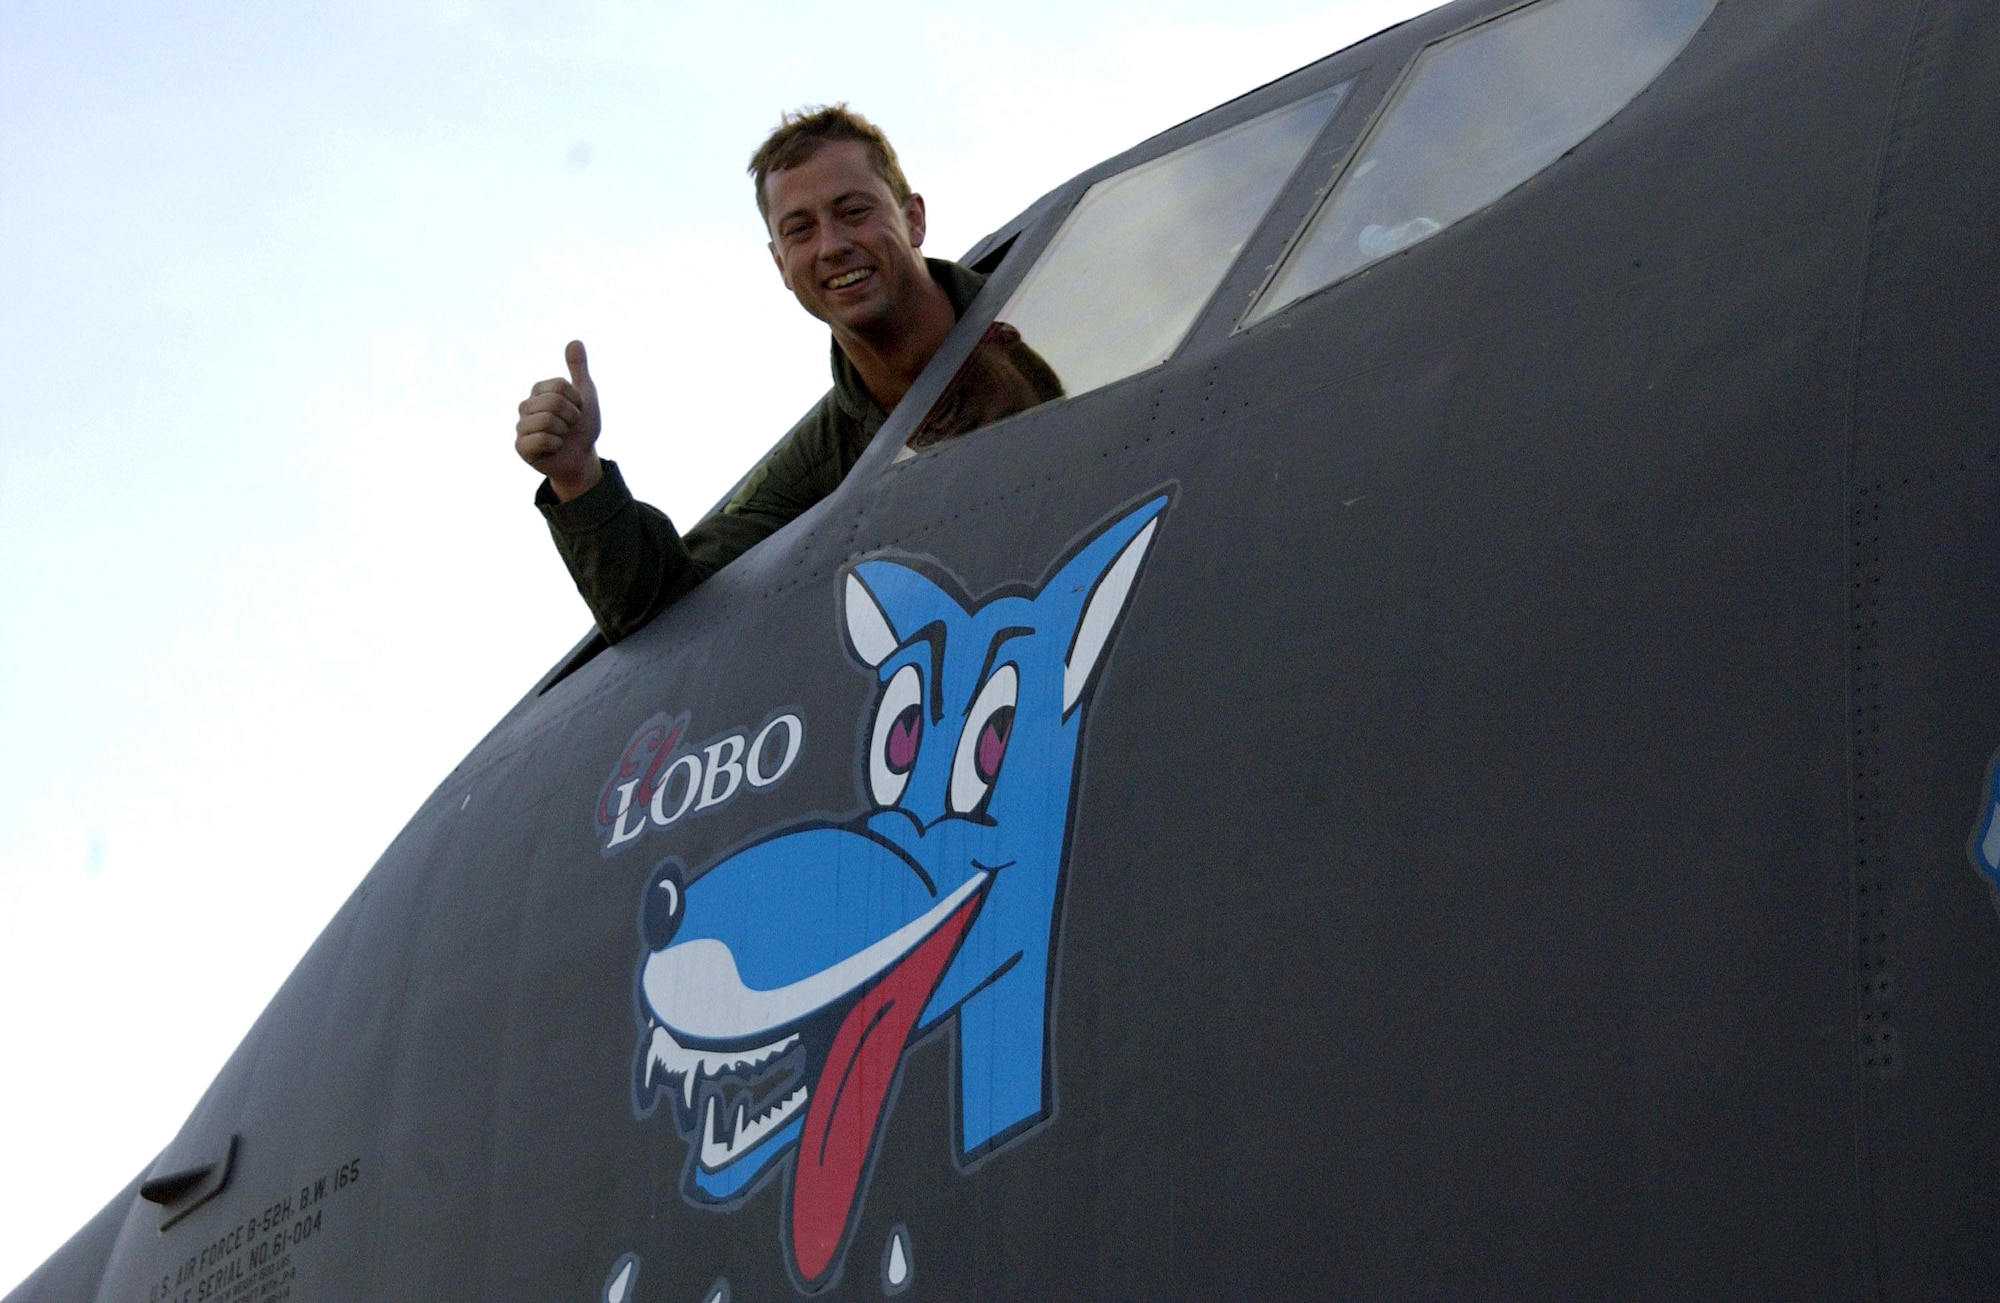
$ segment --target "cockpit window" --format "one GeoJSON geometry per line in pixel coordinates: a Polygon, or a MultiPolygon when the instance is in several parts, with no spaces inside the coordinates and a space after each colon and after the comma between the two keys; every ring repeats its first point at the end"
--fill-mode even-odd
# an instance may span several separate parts
{"type": "Polygon", "coordinates": [[[1345,82],[1103,180],[1087,190],[909,441],[918,449],[1052,400],[1085,393],[1163,361],[1175,350],[1348,88],[1345,82]]]}
{"type": "Polygon", "coordinates": [[[1491,203],[1547,166],[1610,119],[1662,71],[1705,20],[1715,0],[1540,0],[1429,46],[1356,154],[1356,159],[1308,227],[1245,322],[1245,326],[1392,253],[1407,248],[1491,203]]]}

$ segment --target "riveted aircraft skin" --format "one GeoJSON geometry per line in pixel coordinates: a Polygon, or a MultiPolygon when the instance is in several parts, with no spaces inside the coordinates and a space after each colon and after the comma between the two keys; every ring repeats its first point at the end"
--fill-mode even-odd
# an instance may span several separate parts
{"type": "Polygon", "coordinates": [[[1426,45],[1508,6],[1460,0],[1197,117],[1056,189],[967,255],[994,277],[905,404],[836,493],[617,647],[585,647],[525,696],[419,810],[301,962],[170,1146],[9,1301],[996,1298],[1985,1297],[2000,1278],[2000,847],[1991,761],[2000,745],[2000,9],[1982,0],[1723,0],[1663,74],[1580,145],[1486,208],[1245,330],[1236,327],[1274,261],[1426,45]],[[1349,92],[1181,347],[1165,364],[904,458],[902,443],[1090,183],[1344,81],[1349,92]],[[1111,616],[1089,615],[1091,586],[1118,571],[1126,585],[1111,616]],[[1094,639],[1087,684],[1069,703],[1061,669],[1094,639]]]}

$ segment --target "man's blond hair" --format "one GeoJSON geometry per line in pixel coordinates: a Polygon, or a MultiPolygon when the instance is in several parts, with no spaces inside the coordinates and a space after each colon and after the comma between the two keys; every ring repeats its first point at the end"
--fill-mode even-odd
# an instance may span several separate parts
{"type": "Polygon", "coordinates": [[[765,183],[771,173],[802,165],[822,146],[833,141],[852,140],[863,144],[872,169],[888,186],[897,204],[907,200],[912,192],[893,149],[884,133],[866,118],[850,110],[844,102],[826,106],[811,106],[784,113],[780,123],[752,155],[747,170],[754,181],[759,212],[768,226],[770,212],[765,183]]]}

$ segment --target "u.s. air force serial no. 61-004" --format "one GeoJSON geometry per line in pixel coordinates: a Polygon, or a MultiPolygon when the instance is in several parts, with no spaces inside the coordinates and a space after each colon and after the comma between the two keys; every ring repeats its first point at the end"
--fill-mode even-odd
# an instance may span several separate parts
{"type": "Polygon", "coordinates": [[[1461,0],[1224,104],[1074,178],[968,252],[990,281],[841,488],[614,648],[591,639],[524,696],[418,812],[300,964],[167,1150],[9,1298],[15,1302],[531,1299],[610,1303],[837,1298],[1982,1297],[2000,1282],[2000,776],[2000,77],[2000,8],[1976,0],[1461,0]],[[981,427],[963,400],[985,343],[1018,335],[1060,376],[1063,396],[981,427]]]}

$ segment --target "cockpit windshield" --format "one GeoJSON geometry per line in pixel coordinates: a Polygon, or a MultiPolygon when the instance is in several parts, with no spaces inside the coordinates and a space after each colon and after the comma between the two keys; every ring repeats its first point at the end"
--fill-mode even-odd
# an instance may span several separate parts
{"type": "Polygon", "coordinates": [[[1549,165],[1609,120],[1661,72],[1704,22],[1715,0],[1538,0],[1428,47],[1247,320],[1247,325],[1390,254],[1411,246],[1491,203],[1549,165]]]}
{"type": "Polygon", "coordinates": [[[909,441],[921,448],[1050,401],[1087,392],[1159,363],[1172,354],[1347,91],[1345,82],[1091,185],[909,441]]]}

